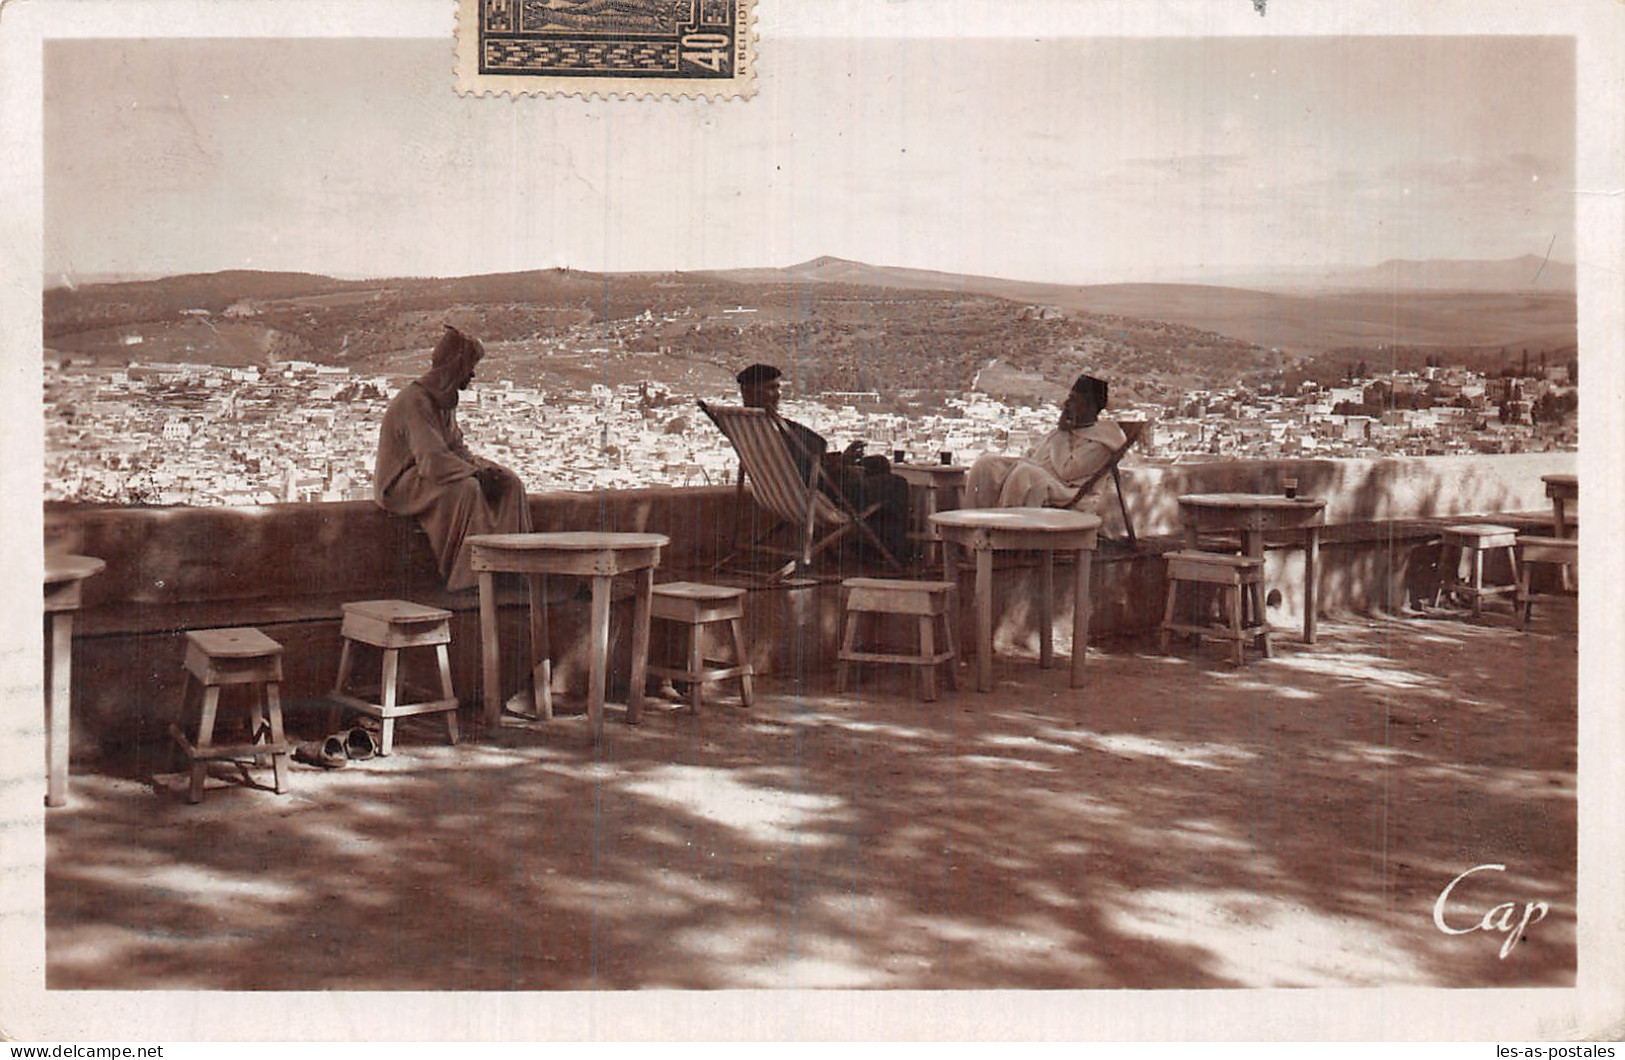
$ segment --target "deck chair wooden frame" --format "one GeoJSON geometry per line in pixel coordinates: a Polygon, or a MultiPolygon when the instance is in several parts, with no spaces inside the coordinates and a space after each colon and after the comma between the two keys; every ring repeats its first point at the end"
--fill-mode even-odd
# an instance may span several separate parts
{"type": "Polygon", "coordinates": [[[740,523],[745,509],[742,503],[736,504],[734,537],[729,555],[718,564],[718,569],[729,565],[741,551],[764,552],[791,558],[776,574],[781,575],[810,568],[815,558],[856,530],[896,572],[903,567],[865,521],[882,506],[878,502],[859,510],[833,487],[818,461],[775,413],[762,409],[734,406],[714,406],[699,400],[698,406],[733,445],[740,462],[736,489],[742,495],[747,477],[751,481],[754,501],[776,519],[775,523],[748,543],[740,543],[740,523]],[[767,542],[787,527],[797,532],[796,547],[773,546],[767,542]],[[809,470],[804,478],[795,462],[797,454],[803,457],[809,470]]]}
{"type": "Polygon", "coordinates": [[[1106,464],[1095,472],[1082,484],[1068,501],[1056,506],[1069,509],[1074,508],[1086,498],[1094,487],[1108,474],[1112,477],[1129,545],[1133,548],[1137,543],[1135,532],[1122,490],[1119,463],[1123,457],[1140,439],[1146,425],[1144,421],[1123,421],[1118,424],[1125,436],[1125,442],[1113,450],[1106,464]]]}

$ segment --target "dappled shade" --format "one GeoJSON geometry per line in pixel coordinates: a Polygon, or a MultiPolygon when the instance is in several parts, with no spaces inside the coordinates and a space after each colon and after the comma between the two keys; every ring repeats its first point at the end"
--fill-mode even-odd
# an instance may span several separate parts
{"type": "Polygon", "coordinates": [[[1168,658],[1122,643],[1091,654],[1088,689],[1067,690],[1065,667],[1043,672],[1029,659],[1000,659],[996,692],[916,702],[905,674],[864,668],[855,692],[834,696],[818,681],[766,680],[750,712],[725,695],[697,716],[656,708],[633,730],[612,710],[603,746],[594,751],[579,714],[445,746],[433,729],[403,729],[398,754],[331,773],[297,768],[289,796],[222,784],[197,808],[124,777],[76,776],[74,806],[49,817],[48,982],[52,988],[379,989],[473,990],[802,987],[991,988],[1572,985],[1575,967],[1575,615],[1570,601],[1547,607],[1529,634],[1498,614],[1474,624],[1441,617],[1330,622],[1314,647],[1284,636],[1278,658],[1232,669],[1215,649],[1179,648],[1168,658]],[[1473,925],[1499,902],[1547,902],[1551,911],[1501,958],[1503,932],[1443,933],[1432,923],[1435,897],[1457,873],[1490,862],[1506,866],[1464,882],[1446,911],[1452,925],[1473,925]]]}

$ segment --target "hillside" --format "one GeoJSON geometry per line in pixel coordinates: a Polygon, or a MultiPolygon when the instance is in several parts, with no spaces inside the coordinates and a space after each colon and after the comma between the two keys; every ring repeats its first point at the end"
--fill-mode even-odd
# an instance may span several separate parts
{"type": "Polygon", "coordinates": [[[301,274],[234,273],[48,291],[45,306],[47,345],[57,351],[108,360],[211,360],[230,363],[303,359],[377,373],[414,374],[447,321],[482,336],[494,354],[493,372],[542,385],[580,375],[586,357],[605,378],[665,377],[667,359],[731,370],[756,359],[785,365],[794,385],[805,390],[875,390],[890,396],[924,395],[928,404],[964,390],[989,365],[1002,364],[1014,373],[990,378],[1028,379],[1014,388],[1039,400],[1086,368],[1136,382],[1146,397],[1255,373],[1273,364],[1271,355],[1246,343],[1176,325],[1078,313],[1039,320],[1025,304],[983,294],[845,283],[833,277],[745,283],[722,276],[674,273],[607,275],[555,270],[461,278],[342,281],[301,274]]]}
{"type": "Polygon", "coordinates": [[[486,375],[545,387],[645,379],[688,388],[758,359],[782,365],[797,390],[877,391],[888,401],[933,406],[976,385],[1013,401],[1047,401],[1083,369],[1110,376],[1123,396],[1169,401],[1191,390],[1254,382],[1321,360],[1316,375],[1345,360],[1381,361],[1382,350],[1522,351],[1573,351],[1574,298],[1535,292],[1276,292],[1196,285],[1138,284],[1071,287],[877,267],[823,257],[796,267],[713,273],[600,274],[558,269],[466,277],[343,281],[311,274],[236,272],[47,290],[44,300],[46,346],[62,353],[117,363],[163,360],[266,364],[295,359],[347,366],[363,374],[416,375],[446,322],[482,336],[492,353],[486,375]]]}

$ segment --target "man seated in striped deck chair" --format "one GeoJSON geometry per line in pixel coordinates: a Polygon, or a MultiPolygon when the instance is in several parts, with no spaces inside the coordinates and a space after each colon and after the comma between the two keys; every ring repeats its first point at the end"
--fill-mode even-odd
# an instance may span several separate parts
{"type": "MultiPolygon", "coordinates": [[[[909,490],[906,480],[892,473],[885,456],[864,456],[864,442],[855,440],[844,451],[830,452],[827,440],[809,427],[781,417],[794,443],[789,448],[804,482],[810,472],[813,459],[821,463],[827,488],[831,483],[859,512],[878,502],[881,506],[866,522],[898,562],[907,564],[911,546],[908,536],[909,490]]],[[[736,374],[744,406],[763,409],[777,415],[782,393],[782,371],[772,365],[752,364],[736,374]]]]}

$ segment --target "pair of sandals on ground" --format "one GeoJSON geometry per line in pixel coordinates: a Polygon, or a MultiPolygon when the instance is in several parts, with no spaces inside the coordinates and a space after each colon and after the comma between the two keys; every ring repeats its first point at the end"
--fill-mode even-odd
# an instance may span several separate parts
{"type": "Polygon", "coordinates": [[[350,761],[363,761],[375,757],[379,752],[376,729],[366,724],[367,719],[355,727],[328,736],[321,741],[302,743],[295,748],[292,758],[296,761],[326,769],[344,768],[350,761]]]}

